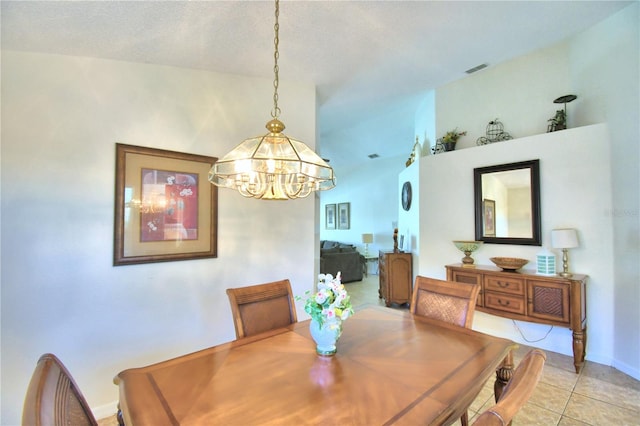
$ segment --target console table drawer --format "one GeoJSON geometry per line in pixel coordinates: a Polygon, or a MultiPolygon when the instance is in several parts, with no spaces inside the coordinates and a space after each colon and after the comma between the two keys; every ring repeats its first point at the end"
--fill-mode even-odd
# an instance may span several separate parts
{"type": "Polygon", "coordinates": [[[501,277],[497,276],[485,275],[484,280],[485,278],[485,291],[494,291],[511,294],[523,296],[525,295],[525,284],[523,279],[506,277],[502,276],[501,277]]]}
{"type": "Polygon", "coordinates": [[[525,305],[523,297],[520,297],[509,295],[502,293],[485,292],[484,306],[487,308],[510,312],[525,315],[525,305]]]}
{"type": "Polygon", "coordinates": [[[453,281],[469,284],[476,284],[481,287],[481,289],[477,296],[476,305],[478,307],[484,306],[484,299],[482,287],[482,276],[475,273],[467,273],[455,271],[453,273],[453,281]]]}

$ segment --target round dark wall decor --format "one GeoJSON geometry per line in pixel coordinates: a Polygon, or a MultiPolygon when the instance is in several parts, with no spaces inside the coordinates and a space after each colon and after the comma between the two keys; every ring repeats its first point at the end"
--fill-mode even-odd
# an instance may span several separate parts
{"type": "Polygon", "coordinates": [[[409,211],[409,210],[411,206],[412,196],[412,192],[411,183],[407,181],[403,184],[401,197],[402,207],[405,211],[409,211]]]}

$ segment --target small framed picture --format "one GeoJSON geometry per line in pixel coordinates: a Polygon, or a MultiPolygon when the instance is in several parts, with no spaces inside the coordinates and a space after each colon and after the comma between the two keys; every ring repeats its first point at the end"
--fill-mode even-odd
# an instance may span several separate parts
{"type": "Polygon", "coordinates": [[[328,204],[326,205],[325,206],[325,228],[329,230],[335,230],[336,228],[336,204],[328,204]]]}
{"type": "Polygon", "coordinates": [[[338,203],[338,229],[350,229],[350,203],[338,203]]]}
{"type": "Polygon", "coordinates": [[[483,237],[496,237],[496,232],[495,225],[496,227],[495,208],[495,200],[485,199],[483,201],[483,237]]]}

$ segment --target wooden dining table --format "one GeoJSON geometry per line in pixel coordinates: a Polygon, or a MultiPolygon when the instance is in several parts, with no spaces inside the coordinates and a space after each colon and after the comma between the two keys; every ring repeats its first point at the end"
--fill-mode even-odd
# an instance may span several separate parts
{"type": "Polygon", "coordinates": [[[513,365],[511,352],[517,345],[508,340],[412,315],[408,311],[369,305],[344,322],[336,354],[332,357],[318,356],[309,331],[309,321],[299,322],[284,328],[223,344],[145,367],[124,370],[113,379],[119,387],[120,418],[127,426],[196,425],[302,425],[311,424],[362,425],[387,425],[450,424],[455,422],[473,401],[487,380],[496,372],[498,393],[510,377],[513,365]]]}

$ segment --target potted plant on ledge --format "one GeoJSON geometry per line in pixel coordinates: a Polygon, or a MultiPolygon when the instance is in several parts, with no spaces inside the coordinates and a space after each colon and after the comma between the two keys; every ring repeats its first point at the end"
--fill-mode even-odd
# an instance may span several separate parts
{"type": "Polygon", "coordinates": [[[457,142],[460,137],[466,135],[466,131],[458,132],[456,127],[456,129],[446,132],[444,136],[442,137],[441,142],[443,146],[445,151],[450,151],[454,150],[457,142]]]}

